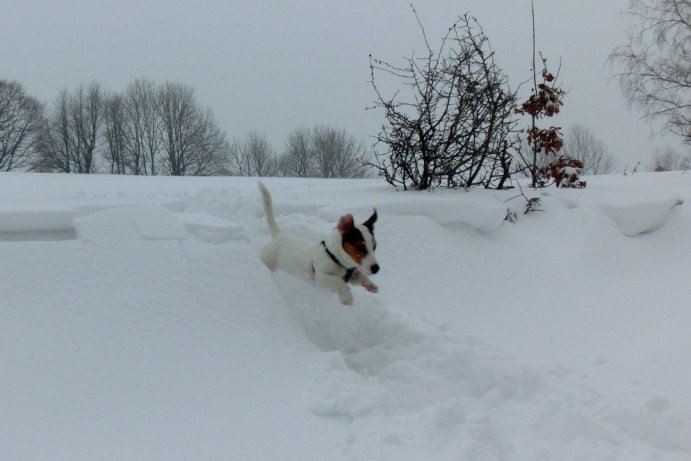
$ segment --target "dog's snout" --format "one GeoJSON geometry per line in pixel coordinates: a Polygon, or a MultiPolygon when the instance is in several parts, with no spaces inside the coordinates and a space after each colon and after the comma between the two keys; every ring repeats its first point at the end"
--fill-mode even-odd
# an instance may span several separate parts
{"type": "Polygon", "coordinates": [[[372,273],[372,274],[376,274],[379,270],[380,268],[378,264],[375,264],[371,266],[370,269],[372,273]]]}

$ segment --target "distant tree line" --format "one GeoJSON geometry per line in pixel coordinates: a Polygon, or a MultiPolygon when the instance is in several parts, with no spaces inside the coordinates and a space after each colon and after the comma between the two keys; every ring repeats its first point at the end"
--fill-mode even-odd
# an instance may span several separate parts
{"type": "Polygon", "coordinates": [[[365,164],[368,157],[367,149],[364,143],[342,129],[323,125],[310,128],[295,128],[289,134],[283,151],[279,156],[275,153],[264,135],[257,132],[251,132],[241,139],[237,139],[231,143],[229,150],[230,168],[234,175],[243,176],[278,176],[336,178],[361,178],[367,176],[368,170],[365,164]]]}
{"type": "Polygon", "coordinates": [[[98,173],[145,175],[201,175],[218,174],[221,170],[225,153],[225,136],[218,126],[211,111],[202,109],[196,101],[192,89],[184,84],[166,83],[158,86],[152,82],[138,80],[129,85],[123,93],[108,93],[97,84],[81,85],[73,91],[62,90],[46,115],[39,133],[31,168],[36,171],[75,173],[98,173]]]}
{"type": "Polygon", "coordinates": [[[367,156],[366,146],[344,130],[327,126],[295,129],[290,133],[283,152],[277,153],[262,133],[254,132],[230,142],[216,120],[212,111],[199,105],[192,88],[186,84],[166,82],[161,84],[146,80],[135,80],[122,92],[108,92],[97,83],[80,85],[74,90],[62,90],[49,108],[27,93],[20,83],[0,80],[0,171],[20,170],[24,171],[145,175],[197,176],[212,175],[332,177],[363,177],[368,173],[363,161],[367,156]]]}

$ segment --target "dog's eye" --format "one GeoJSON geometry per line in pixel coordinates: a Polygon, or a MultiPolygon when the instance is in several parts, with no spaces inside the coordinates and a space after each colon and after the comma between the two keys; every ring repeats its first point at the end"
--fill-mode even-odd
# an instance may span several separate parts
{"type": "Polygon", "coordinates": [[[365,243],[363,242],[359,242],[361,243],[356,244],[356,250],[361,253],[367,253],[367,248],[365,243]]]}

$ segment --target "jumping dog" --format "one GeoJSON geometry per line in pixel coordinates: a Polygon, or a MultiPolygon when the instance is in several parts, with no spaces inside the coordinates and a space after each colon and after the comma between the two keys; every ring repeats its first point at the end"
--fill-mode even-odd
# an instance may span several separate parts
{"type": "Polygon", "coordinates": [[[358,284],[374,294],[379,288],[367,277],[380,271],[374,254],[377,245],[374,236],[374,225],[377,219],[376,208],[370,217],[362,224],[355,224],[352,213],[341,216],[335,230],[319,243],[315,243],[281,230],[276,221],[273,211],[271,194],[260,180],[258,186],[261,193],[268,228],[272,239],[262,247],[259,257],[271,271],[281,268],[290,272],[302,272],[322,286],[335,289],[342,304],[350,305],[354,302],[349,284],[358,284]]]}

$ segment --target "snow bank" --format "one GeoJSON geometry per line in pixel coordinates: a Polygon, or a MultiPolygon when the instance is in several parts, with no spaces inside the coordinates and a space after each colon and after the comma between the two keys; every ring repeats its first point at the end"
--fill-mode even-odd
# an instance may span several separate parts
{"type": "Polygon", "coordinates": [[[99,242],[117,241],[132,238],[148,240],[179,240],[188,237],[188,231],[173,212],[162,206],[147,205],[141,206],[114,208],[108,209],[94,213],[84,218],[78,219],[75,223],[77,234],[86,241],[99,242]]]}
{"type": "Polygon", "coordinates": [[[204,213],[181,213],[176,216],[194,236],[199,239],[211,243],[221,243],[240,238],[246,238],[243,226],[239,224],[230,222],[204,213]]]}
{"type": "Polygon", "coordinates": [[[434,197],[427,200],[404,200],[391,203],[386,203],[379,206],[380,211],[384,214],[403,216],[426,216],[441,225],[468,225],[482,232],[489,232],[495,230],[503,223],[506,216],[506,208],[503,204],[484,200],[465,200],[434,197]]]}
{"type": "Polygon", "coordinates": [[[630,237],[655,231],[662,227],[667,221],[672,214],[675,208],[683,204],[681,199],[673,198],[664,200],[621,206],[602,204],[601,208],[605,214],[615,222],[622,233],[623,234],[630,237]]]}
{"type": "Polygon", "coordinates": [[[16,204],[6,204],[0,208],[0,239],[29,239],[42,236],[48,240],[52,234],[57,237],[64,234],[74,234],[73,222],[78,213],[76,209],[64,207],[48,206],[29,204],[16,204]]]}

